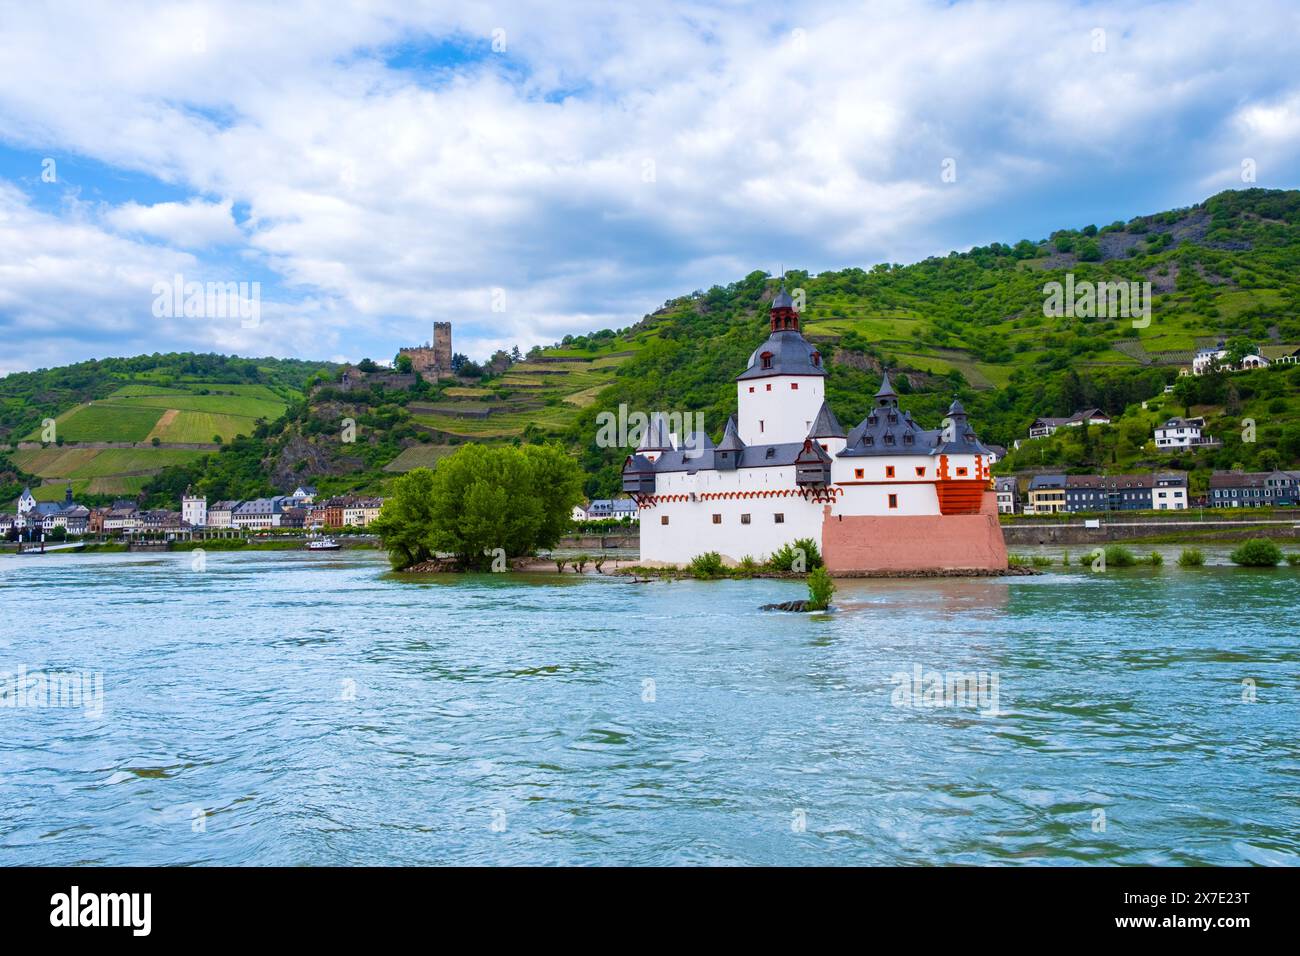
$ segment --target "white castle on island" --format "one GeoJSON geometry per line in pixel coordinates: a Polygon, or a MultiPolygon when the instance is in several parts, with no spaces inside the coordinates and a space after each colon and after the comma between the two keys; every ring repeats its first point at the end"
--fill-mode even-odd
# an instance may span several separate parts
{"type": "Polygon", "coordinates": [[[1008,567],[990,474],[991,454],[977,439],[959,402],[953,401],[942,428],[926,430],[902,408],[886,374],[867,417],[846,434],[825,400],[826,372],[820,351],[803,336],[793,300],[782,286],[770,306],[770,337],[751,354],[748,367],[737,379],[738,416],[728,421],[721,441],[716,445],[704,434],[671,435],[663,415],[652,416],[637,448],[624,462],[623,486],[640,507],[640,549],[643,562],[682,564],[702,553],[715,551],[734,563],[747,555],[759,560],[799,538],[817,541],[830,571],[843,574],[931,571],[999,572],[1008,567]]]}

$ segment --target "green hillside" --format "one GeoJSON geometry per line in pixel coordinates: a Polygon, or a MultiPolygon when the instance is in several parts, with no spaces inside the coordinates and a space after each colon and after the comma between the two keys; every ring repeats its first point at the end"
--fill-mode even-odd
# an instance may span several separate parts
{"type": "Polygon", "coordinates": [[[277,359],[249,359],[212,355],[172,354],[87,362],[62,368],[10,375],[0,380],[0,438],[6,446],[5,461],[9,483],[31,483],[38,499],[59,499],[70,482],[79,499],[93,503],[115,497],[140,495],[153,477],[168,467],[195,463],[239,435],[252,435],[259,423],[282,418],[292,401],[300,401],[313,374],[333,374],[331,364],[277,359]],[[102,443],[132,443],[136,448],[102,448],[102,443]],[[52,437],[44,423],[47,418],[54,421],[52,437]]]}
{"type": "MultiPolygon", "coordinates": [[[[1010,447],[1037,415],[1065,416],[1080,408],[1099,406],[1117,420],[1111,428],[1077,430],[1022,445],[1003,468],[1125,469],[1164,466],[1198,468],[1300,466],[1300,371],[1293,367],[1200,377],[1165,395],[1197,346],[1240,339],[1274,358],[1300,346],[1300,192],[1251,189],[1220,194],[1196,206],[936,257],[909,265],[881,264],[813,275],[790,269],[786,285],[804,294],[804,330],[827,355],[829,399],[846,427],[864,416],[883,369],[891,370],[906,406],[925,424],[937,425],[953,397],[962,398],[982,439],[1010,447]],[[1121,315],[1045,314],[1044,285],[1071,281],[1151,283],[1150,322],[1121,315]],[[1202,413],[1225,446],[1175,458],[1159,456],[1147,442],[1158,417],[1202,413]],[[1243,418],[1257,422],[1255,441],[1243,441],[1243,418]]],[[[616,492],[625,449],[596,447],[597,416],[625,404],[631,411],[698,412],[715,440],[735,407],[734,377],[767,333],[767,306],[778,282],[757,270],[738,281],[676,298],[629,328],[572,337],[513,362],[504,352],[460,378],[395,390],[365,376],[345,390],[335,375],[299,399],[318,364],[247,360],[249,390],[216,385],[221,376],[133,371],[88,393],[80,366],[68,367],[66,382],[48,396],[61,428],[85,436],[121,435],[145,443],[209,442],[219,433],[227,445],[218,453],[171,461],[142,487],[151,502],[172,502],[188,482],[216,497],[243,497],[312,482],[328,493],[353,489],[383,492],[396,473],[435,462],[463,442],[563,441],[589,471],[588,495],[616,492]],[[354,422],[355,442],[342,439],[348,421],[354,422]]],[[[66,472],[75,481],[138,479],[143,467],[91,475],[105,466],[16,459],[14,465],[66,472]]],[[[14,409],[6,404],[0,425],[26,437],[40,426],[40,414],[13,425],[14,409]]]]}

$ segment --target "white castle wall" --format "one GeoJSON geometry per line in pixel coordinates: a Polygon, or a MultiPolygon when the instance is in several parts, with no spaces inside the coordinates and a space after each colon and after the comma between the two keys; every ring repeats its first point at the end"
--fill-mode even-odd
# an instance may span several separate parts
{"type": "MultiPolygon", "coordinates": [[[[761,561],[783,545],[803,537],[811,537],[822,547],[823,502],[807,501],[799,493],[774,497],[665,501],[641,510],[641,554],[642,560],[683,564],[695,556],[712,550],[735,562],[747,555],[761,561]],[[741,524],[743,514],[750,515],[750,524],[741,524]],[[774,521],[777,513],[785,518],[780,525],[774,521]],[[722,519],[714,525],[715,513],[722,519]]],[[[940,464],[939,457],[924,454],[835,459],[832,466],[832,481],[838,492],[830,512],[835,516],[934,516],[940,514],[935,482],[940,464]],[[888,495],[897,494],[897,508],[888,507],[888,495]],[[894,479],[886,478],[888,466],[894,467],[894,479]],[[925,470],[924,477],[916,474],[917,467],[925,470]]],[[[728,471],[669,472],[656,475],[656,496],[697,495],[731,492],[792,491],[797,488],[793,466],[732,470],[728,471]]],[[[988,472],[975,455],[948,456],[949,478],[970,480],[988,472]],[[967,475],[958,477],[957,468],[967,468],[967,475]]]]}
{"type": "MultiPolygon", "coordinates": [[[[682,564],[699,554],[715,551],[734,562],[747,555],[760,561],[795,538],[810,537],[820,542],[823,505],[806,501],[800,494],[778,496],[686,501],[663,501],[641,511],[640,547],[642,560],[682,564]],[[750,515],[750,524],[741,524],[743,514],[750,515]],[[712,515],[720,515],[721,523],[713,524],[712,515]],[[781,514],[784,520],[778,524],[774,516],[781,514]]],[[[742,492],[784,491],[796,488],[794,466],[738,469],[734,471],[668,472],[657,475],[656,496],[742,492]]]]}
{"type": "Polygon", "coordinates": [[[927,455],[897,455],[854,458],[837,458],[832,464],[832,479],[844,492],[837,498],[835,513],[847,515],[933,515],[939,513],[938,497],[933,482],[937,476],[938,458],[927,455]],[[888,497],[891,493],[897,495],[897,508],[889,509],[888,497]],[[888,477],[888,467],[895,469],[893,478],[888,477]],[[916,468],[924,469],[924,475],[917,476],[916,468]]]}
{"type": "Polygon", "coordinates": [[[804,441],[824,399],[824,379],[819,376],[779,375],[765,378],[742,380],[737,383],[738,401],[737,425],[739,437],[747,445],[773,444],[804,441]]]}
{"type": "Polygon", "coordinates": [[[800,538],[811,538],[821,544],[822,505],[794,495],[780,498],[728,499],[689,502],[665,502],[641,511],[640,544],[641,560],[684,564],[697,555],[714,550],[733,563],[748,555],[761,562],[783,545],[800,538]],[[750,514],[750,524],[741,524],[741,514],[750,514]],[[722,516],[719,524],[712,523],[714,513],[722,516]],[[783,523],[775,523],[777,513],[784,515],[783,523]],[[665,516],[670,520],[666,526],[661,522],[665,516]]]}

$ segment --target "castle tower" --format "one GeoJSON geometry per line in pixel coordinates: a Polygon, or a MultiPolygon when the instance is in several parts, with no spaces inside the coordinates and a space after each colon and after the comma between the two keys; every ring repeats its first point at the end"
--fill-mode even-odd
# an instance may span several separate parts
{"type": "Polygon", "coordinates": [[[737,378],[739,439],[746,445],[764,445],[801,442],[808,436],[823,404],[825,371],[819,350],[803,337],[793,299],[782,284],[770,307],[770,333],[768,339],[751,354],[747,370],[737,378]]]}
{"type": "Polygon", "coordinates": [[[436,383],[440,378],[452,375],[452,343],[450,322],[434,322],[433,339],[428,345],[399,348],[399,354],[408,356],[411,360],[412,371],[419,375],[427,381],[436,383]]]}
{"type": "Polygon", "coordinates": [[[192,527],[202,527],[207,525],[207,507],[206,496],[197,495],[193,494],[191,489],[188,485],[182,497],[182,520],[192,527]]]}
{"type": "Polygon", "coordinates": [[[434,366],[441,374],[446,375],[450,374],[452,369],[452,355],[451,322],[435,322],[433,336],[432,345],[434,356],[434,366]]]}

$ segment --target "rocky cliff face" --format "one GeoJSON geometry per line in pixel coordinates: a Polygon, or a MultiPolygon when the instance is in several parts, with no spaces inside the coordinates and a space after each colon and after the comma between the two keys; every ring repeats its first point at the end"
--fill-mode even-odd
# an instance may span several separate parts
{"type": "Polygon", "coordinates": [[[272,483],[277,489],[291,489],[298,484],[311,483],[321,477],[346,474],[363,470],[367,466],[361,457],[348,454],[349,445],[342,442],[338,436],[318,436],[313,440],[301,435],[294,435],[288,438],[267,464],[272,483]]]}

